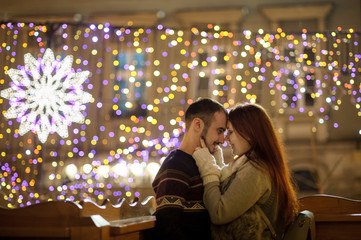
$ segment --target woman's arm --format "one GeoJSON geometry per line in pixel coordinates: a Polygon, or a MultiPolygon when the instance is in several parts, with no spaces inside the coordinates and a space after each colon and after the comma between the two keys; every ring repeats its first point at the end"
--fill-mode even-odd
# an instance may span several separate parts
{"type": "Polygon", "coordinates": [[[211,221],[215,224],[225,224],[234,220],[243,214],[256,203],[266,194],[269,195],[271,191],[271,184],[269,179],[262,170],[257,169],[247,162],[239,170],[236,177],[223,195],[221,195],[219,184],[219,182],[211,182],[205,185],[204,199],[205,205],[210,215],[211,221]]]}

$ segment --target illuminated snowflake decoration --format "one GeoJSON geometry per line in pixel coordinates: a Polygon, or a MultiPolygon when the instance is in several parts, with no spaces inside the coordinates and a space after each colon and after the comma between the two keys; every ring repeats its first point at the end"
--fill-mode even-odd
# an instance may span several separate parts
{"type": "Polygon", "coordinates": [[[37,133],[40,141],[44,144],[48,137],[49,133],[57,132],[61,138],[68,138],[68,128],[72,122],[79,123],[84,123],[84,117],[81,111],[86,109],[85,103],[92,101],[92,95],[83,91],[82,83],[88,78],[90,71],[75,72],[72,68],[73,56],[71,55],[66,56],[62,61],[55,59],[53,51],[47,48],[42,58],[35,59],[30,53],[25,54],[24,59],[25,66],[23,66],[19,69],[12,69],[8,70],[8,74],[12,80],[11,87],[1,91],[0,96],[4,98],[8,99],[11,107],[5,112],[4,116],[9,119],[16,118],[20,123],[19,130],[19,134],[23,135],[30,131],[37,133]]]}

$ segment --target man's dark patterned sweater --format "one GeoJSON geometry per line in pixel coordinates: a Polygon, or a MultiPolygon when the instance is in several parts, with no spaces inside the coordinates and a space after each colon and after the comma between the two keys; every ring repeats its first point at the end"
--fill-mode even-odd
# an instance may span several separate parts
{"type": "Polygon", "coordinates": [[[211,239],[210,230],[210,220],[209,215],[204,206],[203,199],[204,188],[195,161],[192,156],[180,150],[173,150],[166,158],[152,184],[156,197],[157,204],[156,217],[156,229],[157,239],[181,239],[188,240],[195,239],[199,240],[204,239],[211,239]]]}

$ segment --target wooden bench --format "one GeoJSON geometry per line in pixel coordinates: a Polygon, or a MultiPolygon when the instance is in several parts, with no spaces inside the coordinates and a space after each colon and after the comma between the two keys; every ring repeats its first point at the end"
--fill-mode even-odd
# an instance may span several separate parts
{"type": "Polygon", "coordinates": [[[83,201],[79,203],[83,206],[82,216],[89,216],[100,215],[110,223],[110,239],[119,239],[116,237],[122,236],[122,239],[151,239],[151,230],[155,225],[155,216],[152,216],[156,209],[156,205],[155,198],[151,196],[146,198],[141,202],[136,198],[131,204],[127,203],[125,199],[122,199],[120,203],[113,206],[107,198],[100,206],[90,201],[83,201]]]}
{"type": "Polygon", "coordinates": [[[55,201],[51,201],[19,208],[12,209],[0,208],[0,238],[5,239],[36,239],[40,238],[53,239],[100,239],[109,224],[109,223],[99,215],[95,215],[86,217],[81,217],[81,206],[73,202],[55,201]]]}
{"type": "Polygon", "coordinates": [[[316,227],[316,239],[325,240],[336,240],[340,239],[351,240],[361,239],[361,200],[354,200],[336,196],[328,195],[318,194],[316,195],[307,196],[299,199],[301,210],[309,210],[314,214],[316,227]]]}
{"type": "Polygon", "coordinates": [[[101,206],[89,201],[84,201],[79,204],[74,202],[66,201],[55,201],[45,202],[24,207],[12,209],[0,207],[0,239],[64,239],[109,240],[122,239],[129,240],[150,239],[151,235],[150,231],[155,225],[155,217],[151,215],[155,209],[155,201],[152,196],[141,202],[135,202],[129,205],[123,198],[122,202],[114,206],[107,200],[101,206]]]}

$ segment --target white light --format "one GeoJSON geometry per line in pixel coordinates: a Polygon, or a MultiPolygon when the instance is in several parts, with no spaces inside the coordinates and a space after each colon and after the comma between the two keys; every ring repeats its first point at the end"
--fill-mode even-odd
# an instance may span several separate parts
{"type": "Polygon", "coordinates": [[[160,164],[153,162],[149,163],[147,166],[147,170],[153,180],[154,176],[155,177],[159,170],[160,166],[160,164]]]}
{"type": "Polygon", "coordinates": [[[97,36],[93,36],[92,39],[93,42],[98,42],[98,37],[97,36]]]}
{"type": "Polygon", "coordinates": [[[80,110],[86,109],[83,104],[92,101],[92,95],[83,91],[82,84],[89,77],[90,71],[76,72],[71,68],[73,61],[73,55],[68,55],[61,61],[56,60],[52,49],[46,49],[42,59],[37,60],[29,53],[25,54],[24,59],[25,66],[20,69],[9,69],[8,73],[13,82],[11,87],[1,91],[0,96],[9,100],[10,107],[3,116],[9,119],[16,118],[20,123],[19,130],[19,134],[23,135],[30,131],[37,132],[39,140],[43,143],[47,140],[49,133],[57,132],[62,138],[68,137],[68,127],[72,122],[83,123],[84,117],[80,110]]]}
{"type": "Polygon", "coordinates": [[[85,164],[84,163],[83,170],[85,174],[89,174],[92,170],[92,166],[89,164],[85,164]]]}
{"type": "Polygon", "coordinates": [[[144,175],[143,168],[139,163],[136,162],[132,164],[131,163],[130,170],[135,176],[139,177],[144,175]]]}
{"type": "Polygon", "coordinates": [[[120,176],[124,177],[128,177],[129,173],[129,171],[127,165],[125,161],[122,162],[117,164],[112,168],[112,170],[113,172],[120,176]]]}
{"type": "Polygon", "coordinates": [[[194,60],[192,61],[192,65],[197,66],[198,66],[199,62],[198,64],[198,61],[194,60]]]}
{"type": "Polygon", "coordinates": [[[132,108],[133,106],[133,104],[131,102],[127,102],[124,104],[126,108],[132,108]]]}
{"type": "Polygon", "coordinates": [[[218,96],[219,92],[218,90],[213,90],[213,94],[214,96],[218,96]]]}
{"type": "Polygon", "coordinates": [[[78,170],[77,169],[76,165],[74,164],[70,164],[66,166],[65,171],[66,175],[70,180],[74,180],[75,178],[75,176],[78,170]]]}
{"type": "Polygon", "coordinates": [[[98,171],[97,171],[99,175],[105,178],[108,178],[109,177],[108,173],[109,175],[109,166],[107,165],[102,165],[98,167],[98,171]]]}

